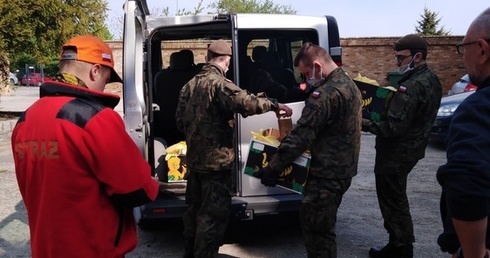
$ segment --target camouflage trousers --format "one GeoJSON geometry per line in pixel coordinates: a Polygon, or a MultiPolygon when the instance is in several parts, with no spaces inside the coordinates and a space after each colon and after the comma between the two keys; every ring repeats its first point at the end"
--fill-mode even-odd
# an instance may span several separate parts
{"type": "Polygon", "coordinates": [[[380,208],[384,221],[384,226],[389,235],[389,243],[395,246],[400,246],[415,243],[412,218],[410,212],[408,198],[406,192],[408,175],[416,164],[418,160],[412,161],[396,161],[392,160],[388,161],[377,157],[375,168],[375,176],[377,196],[380,208]]]}
{"type": "Polygon", "coordinates": [[[306,184],[300,212],[300,220],[308,258],[333,258],[337,257],[337,252],[335,226],[337,218],[337,212],[342,200],[343,195],[350,186],[352,180],[334,180],[310,176],[306,184]]]}
{"type": "Polygon", "coordinates": [[[201,258],[213,257],[217,254],[227,227],[230,216],[231,198],[231,190],[232,182],[231,171],[210,171],[205,173],[193,171],[189,171],[189,177],[187,178],[186,199],[188,207],[183,216],[185,249],[186,255],[190,257],[201,258]]]}

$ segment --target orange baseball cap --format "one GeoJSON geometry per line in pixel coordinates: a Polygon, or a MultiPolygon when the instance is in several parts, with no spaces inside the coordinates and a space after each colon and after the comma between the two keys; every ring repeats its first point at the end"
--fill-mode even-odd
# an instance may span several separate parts
{"type": "Polygon", "coordinates": [[[111,73],[110,82],[123,82],[121,78],[114,69],[114,60],[112,51],[108,45],[100,39],[92,35],[85,35],[81,36],[76,36],[67,41],[62,47],[62,50],[60,56],[60,60],[76,60],[90,63],[103,65],[107,67],[111,68],[111,73]],[[70,52],[65,52],[65,50],[74,50],[76,53],[70,52]]]}

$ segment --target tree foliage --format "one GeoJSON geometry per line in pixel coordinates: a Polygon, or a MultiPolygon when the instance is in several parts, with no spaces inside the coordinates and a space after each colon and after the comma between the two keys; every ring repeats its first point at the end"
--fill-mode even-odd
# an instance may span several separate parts
{"type": "MultiPolygon", "coordinates": [[[[273,4],[275,3],[271,0],[216,0],[206,7],[214,10],[212,13],[265,13],[288,14],[295,14],[298,12],[290,6],[273,4]]],[[[177,16],[194,15],[201,14],[205,8],[203,4],[203,0],[200,0],[194,10],[190,11],[183,9],[178,9],[174,14],[170,13],[170,9],[168,6],[164,8],[154,8],[150,10],[151,16],[168,16],[173,15],[177,16]]],[[[121,39],[123,32],[124,16],[123,15],[112,18],[110,22],[110,29],[116,39],[121,39]]]]}
{"type": "Polygon", "coordinates": [[[168,16],[172,15],[177,16],[196,15],[201,13],[204,9],[203,2],[205,0],[200,0],[197,5],[194,9],[193,11],[189,11],[184,8],[185,9],[177,9],[177,10],[175,14],[171,14],[170,12],[170,8],[168,6],[162,9],[163,8],[154,8],[150,10],[151,15],[156,16],[168,16]]]}
{"type": "MultiPolygon", "coordinates": [[[[179,9],[176,14],[177,16],[190,15],[196,15],[201,13],[204,9],[203,4],[203,0],[200,0],[196,7],[195,7],[193,11],[189,11],[185,10],[185,8],[181,10],[179,9]]],[[[167,14],[168,12],[168,6],[167,8],[167,14]]]]}
{"type": "Polygon", "coordinates": [[[286,14],[295,14],[298,12],[289,5],[280,5],[276,4],[271,0],[217,0],[208,6],[214,9],[219,13],[263,13],[286,14]]]}
{"type": "MultiPolygon", "coordinates": [[[[168,6],[164,8],[153,8],[149,11],[152,16],[168,16],[173,15],[178,16],[191,15],[195,15],[200,14],[204,10],[203,3],[204,0],[200,0],[196,7],[195,7],[193,11],[188,11],[184,9],[178,9],[175,14],[171,14],[168,6]]],[[[109,26],[113,34],[114,39],[122,39],[123,35],[124,19],[124,15],[121,15],[111,18],[110,24],[109,26]]]]}
{"type": "MultiPolygon", "coordinates": [[[[59,51],[62,44],[75,35],[88,34],[93,34],[104,39],[109,39],[112,37],[104,22],[107,9],[107,2],[104,0],[9,0],[0,2],[0,54],[7,53],[12,64],[16,63],[16,58],[26,55],[33,56],[36,65],[52,63],[50,62],[59,55],[59,51]]],[[[14,67],[18,69],[22,69],[22,67],[14,67]]]]}
{"type": "Polygon", "coordinates": [[[423,36],[434,36],[438,35],[441,36],[445,36],[450,35],[450,31],[446,31],[442,25],[442,27],[438,29],[438,26],[441,19],[437,17],[439,13],[434,12],[430,11],[427,7],[424,7],[424,14],[419,16],[422,18],[418,21],[417,20],[418,26],[415,27],[416,33],[423,36]]]}

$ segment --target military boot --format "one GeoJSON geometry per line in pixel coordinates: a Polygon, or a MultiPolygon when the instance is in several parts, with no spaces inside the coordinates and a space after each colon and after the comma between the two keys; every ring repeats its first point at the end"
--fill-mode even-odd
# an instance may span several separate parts
{"type": "Polygon", "coordinates": [[[369,256],[372,258],[413,258],[413,245],[411,244],[400,246],[394,246],[388,243],[385,247],[381,248],[374,248],[374,247],[369,250],[369,256]]]}
{"type": "Polygon", "coordinates": [[[184,248],[185,252],[183,258],[194,258],[193,249],[194,242],[194,238],[184,238],[184,248]]]}

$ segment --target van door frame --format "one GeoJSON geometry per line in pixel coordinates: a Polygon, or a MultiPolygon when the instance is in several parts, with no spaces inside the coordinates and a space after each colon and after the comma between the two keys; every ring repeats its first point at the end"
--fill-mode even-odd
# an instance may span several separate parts
{"type": "Polygon", "coordinates": [[[145,88],[148,85],[143,73],[146,60],[143,52],[145,40],[145,19],[149,12],[145,0],[127,0],[124,6],[125,14],[124,18],[123,43],[123,79],[124,83],[123,98],[123,111],[126,128],[128,133],[143,154],[147,157],[147,135],[149,134],[147,101],[145,98],[145,88]]]}

